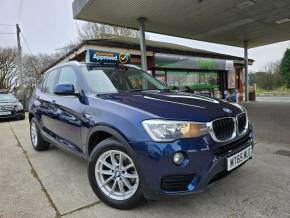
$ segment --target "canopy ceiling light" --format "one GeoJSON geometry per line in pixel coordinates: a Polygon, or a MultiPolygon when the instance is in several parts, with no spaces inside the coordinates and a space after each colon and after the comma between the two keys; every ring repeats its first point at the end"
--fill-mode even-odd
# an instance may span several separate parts
{"type": "Polygon", "coordinates": [[[290,22],[290,19],[288,18],[285,18],[275,21],[276,24],[283,24],[289,22],[290,22]]]}
{"type": "Polygon", "coordinates": [[[241,3],[236,5],[235,7],[240,9],[244,9],[252,6],[255,4],[253,1],[246,1],[241,3]]]}

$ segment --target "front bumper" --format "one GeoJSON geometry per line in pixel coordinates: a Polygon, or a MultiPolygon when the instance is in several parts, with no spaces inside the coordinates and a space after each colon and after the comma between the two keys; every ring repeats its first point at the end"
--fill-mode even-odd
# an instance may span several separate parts
{"type": "Polygon", "coordinates": [[[212,184],[233,171],[227,172],[227,158],[235,154],[249,146],[253,146],[253,138],[251,130],[249,133],[222,146],[225,149],[217,150],[218,145],[213,142],[209,136],[203,137],[202,139],[180,140],[173,143],[166,144],[149,142],[136,145],[139,149],[137,153],[138,167],[140,172],[142,188],[145,197],[149,199],[157,199],[175,196],[186,195],[203,191],[212,184]],[[177,151],[183,151],[186,155],[186,159],[185,164],[178,166],[174,165],[172,158],[173,154],[177,151]]]}
{"type": "Polygon", "coordinates": [[[19,110],[17,111],[11,111],[11,115],[8,115],[0,116],[0,120],[9,119],[24,119],[25,117],[25,111],[23,110],[19,110]]]}

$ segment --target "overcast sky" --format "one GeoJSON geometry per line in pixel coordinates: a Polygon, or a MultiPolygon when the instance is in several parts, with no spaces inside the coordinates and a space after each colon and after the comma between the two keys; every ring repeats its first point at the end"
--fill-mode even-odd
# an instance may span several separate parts
{"type": "MultiPolygon", "coordinates": [[[[16,34],[6,34],[9,33],[15,33],[15,24],[19,23],[26,42],[22,38],[22,41],[24,52],[29,52],[30,49],[33,54],[41,52],[55,52],[57,48],[61,48],[70,41],[75,41],[77,37],[77,28],[81,26],[82,22],[74,20],[72,14],[72,0],[0,0],[0,47],[11,46],[16,46],[16,34]]],[[[243,56],[243,49],[234,47],[215,44],[167,36],[156,34],[148,33],[149,39],[175,43],[192,47],[238,56],[243,56]]],[[[286,48],[290,46],[290,41],[289,41],[269,45],[260,47],[249,50],[249,56],[256,61],[251,69],[255,71],[262,70],[265,64],[271,61],[275,61],[281,59],[286,48]]]]}

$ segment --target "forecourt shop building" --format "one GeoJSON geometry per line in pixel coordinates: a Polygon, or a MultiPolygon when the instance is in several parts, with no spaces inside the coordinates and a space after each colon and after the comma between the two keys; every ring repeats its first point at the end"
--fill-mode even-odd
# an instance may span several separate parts
{"type": "Polygon", "coordinates": [[[74,0],[72,4],[74,18],[94,22],[126,27],[140,30],[140,47],[142,64],[142,68],[146,70],[147,66],[145,34],[145,31],[198,40],[234,46],[244,48],[245,76],[245,100],[248,101],[248,48],[252,48],[273,43],[284,41],[290,39],[290,5],[289,0],[178,0],[97,0],[74,0]]]}
{"type": "MultiPolygon", "coordinates": [[[[179,89],[197,93],[208,93],[215,97],[222,98],[224,90],[237,89],[241,95],[240,98],[243,99],[244,63],[243,58],[234,56],[217,53],[168,43],[146,40],[147,47],[146,54],[146,60],[148,72],[161,81],[173,89],[179,89]]],[[[72,60],[82,61],[86,61],[86,55],[89,48],[106,54],[106,52],[114,52],[130,54],[130,63],[136,65],[141,66],[141,57],[139,39],[126,37],[111,37],[97,40],[86,40],[57,61],[55,64],[61,63],[72,60]]],[[[250,59],[249,64],[254,62],[250,59]]]]}

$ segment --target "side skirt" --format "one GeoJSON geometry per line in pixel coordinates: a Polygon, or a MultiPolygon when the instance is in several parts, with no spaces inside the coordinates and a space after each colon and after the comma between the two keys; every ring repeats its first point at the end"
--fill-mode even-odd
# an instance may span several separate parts
{"type": "Polygon", "coordinates": [[[68,142],[57,137],[55,138],[53,137],[49,134],[42,130],[41,129],[41,133],[44,139],[57,147],[62,150],[66,152],[72,153],[74,155],[86,160],[87,159],[81,150],[77,148],[73,145],[69,144],[68,142]]]}

